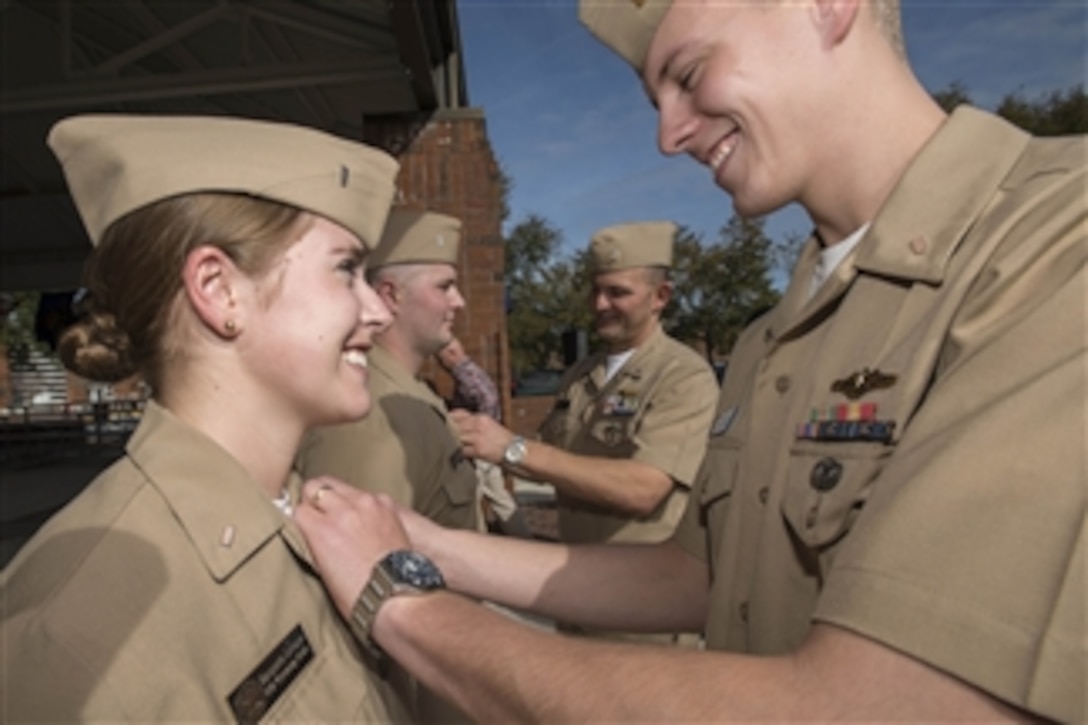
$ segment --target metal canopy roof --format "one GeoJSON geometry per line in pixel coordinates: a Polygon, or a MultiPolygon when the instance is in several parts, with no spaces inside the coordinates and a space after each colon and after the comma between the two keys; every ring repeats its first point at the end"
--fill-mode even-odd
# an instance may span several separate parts
{"type": "Polygon", "coordinates": [[[58,118],[85,112],[220,114],[294,122],[360,140],[366,116],[417,115],[467,105],[455,0],[0,0],[0,291],[75,288],[89,245],[67,194],[59,166],[44,143],[48,130],[58,118]]]}

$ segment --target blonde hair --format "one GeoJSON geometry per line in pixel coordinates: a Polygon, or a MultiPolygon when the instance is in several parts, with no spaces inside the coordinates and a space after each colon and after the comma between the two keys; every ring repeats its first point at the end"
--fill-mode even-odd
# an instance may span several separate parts
{"type": "Polygon", "coordinates": [[[295,207],[241,194],[201,192],[164,199],[131,212],[110,225],[90,257],[84,277],[88,293],[85,316],[62,334],[57,348],[64,365],[82,377],[111,383],[139,372],[154,391],[159,388],[167,362],[185,354],[175,331],[179,319],[183,269],[189,253],[205,244],[220,248],[245,273],[255,277],[269,269],[276,254],[301,235],[311,217],[295,207]]]}
{"type": "Polygon", "coordinates": [[[899,57],[906,61],[907,56],[902,28],[900,0],[869,0],[873,15],[873,19],[879,29],[899,57]]]}

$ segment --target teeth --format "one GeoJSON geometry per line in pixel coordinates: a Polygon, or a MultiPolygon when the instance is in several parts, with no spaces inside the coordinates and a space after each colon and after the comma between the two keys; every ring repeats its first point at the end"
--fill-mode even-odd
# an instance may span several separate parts
{"type": "Polygon", "coordinates": [[[353,365],[366,369],[368,365],[367,356],[362,350],[353,349],[348,351],[344,354],[344,358],[347,363],[353,365]]]}
{"type": "Polygon", "coordinates": [[[735,147],[731,137],[719,146],[711,158],[709,164],[712,171],[716,171],[721,165],[731,154],[735,147]]]}

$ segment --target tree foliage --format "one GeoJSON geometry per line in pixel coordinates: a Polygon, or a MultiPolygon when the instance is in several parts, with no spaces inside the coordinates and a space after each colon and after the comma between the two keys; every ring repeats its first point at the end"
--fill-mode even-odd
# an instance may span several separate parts
{"type": "Polygon", "coordinates": [[[1084,133],[1088,132],[1088,99],[1082,86],[1077,86],[1064,92],[1054,91],[1043,95],[1034,101],[1028,101],[1018,94],[1007,95],[997,107],[996,113],[1033,134],[1043,136],[1051,136],[1084,133]]]}
{"type": "Polygon", "coordinates": [[[41,297],[40,293],[32,291],[0,292],[0,348],[4,349],[15,360],[26,358],[32,349],[47,354],[51,354],[50,349],[36,338],[35,327],[37,308],[41,297]]]}
{"type": "Polygon", "coordinates": [[[685,227],[680,229],[674,246],[673,297],[663,316],[663,322],[673,336],[686,342],[698,344],[709,360],[730,350],[737,337],[753,316],[773,305],[778,300],[778,293],[773,289],[770,273],[775,260],[776,246],[764,233],[762,219],[746,220],[734,215],[720,231],[718,240],[708,244],[685,227]]]}
{"type": "Polygon", "coordinates": [[[507,239],[504,277],[507,295],[507,325],[512,369],[515,375],[528,370],[550,367],[562,348],[562,335],[566,330],[584,325],[587,318],[584,280],[579,273],[578,260],[559,258],[562,234],[547,221],[537,215],[531,215],[512,229],[507,239]]]}
{"type": "MultiPolygon", "coordinates": [[[[1082,85],[1076,85],[1064,91],[1057,90],[1042,94],[1034,100],[1028,100],[1019,93],[1008,93],[997,106],[994,113],[1035,135],[1049,136],[1088,133],[1088,98],[1082,85]]],[[[933,94],[934,98],[943,109],[949,112],[959,105],[973,103],[968,90],[961,83],[955,82],[944,89],[933,94]]]]}

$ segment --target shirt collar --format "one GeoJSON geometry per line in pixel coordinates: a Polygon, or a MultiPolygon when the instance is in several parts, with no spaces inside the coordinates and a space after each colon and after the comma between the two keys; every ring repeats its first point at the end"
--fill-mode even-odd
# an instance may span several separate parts
{"type": "Polygon", "coordinates": [[[391,381],[395,387],[427,402],[437,410],[444,413],[445,409],[445,403],[428,385],[415,376],[391,354],[379,345],[375,345],[368,353],[368,365],[378,373],[383,375],[391,381]]]}
{"type": "Polygon", "coordinates": [[[966,106],[961,106],[949,117],[912,162],[879,212],[858,250],[854,263],[857,270],[898,278],[938,284],[944,277],[948,263],[960,242],[1016,164],[1031,138],[1027,133],[992,115],[966,106]]]}
{"type": "Polygon", "coordinates": [[[127,456],[158,491],[185,531],[211,574],[218,581],[224,581],[247,559],[280,531],[286,519],[240,463],[216,442],[153,401],[149,401],[142,416],[140,424],[126,445],[127,456]]]}

